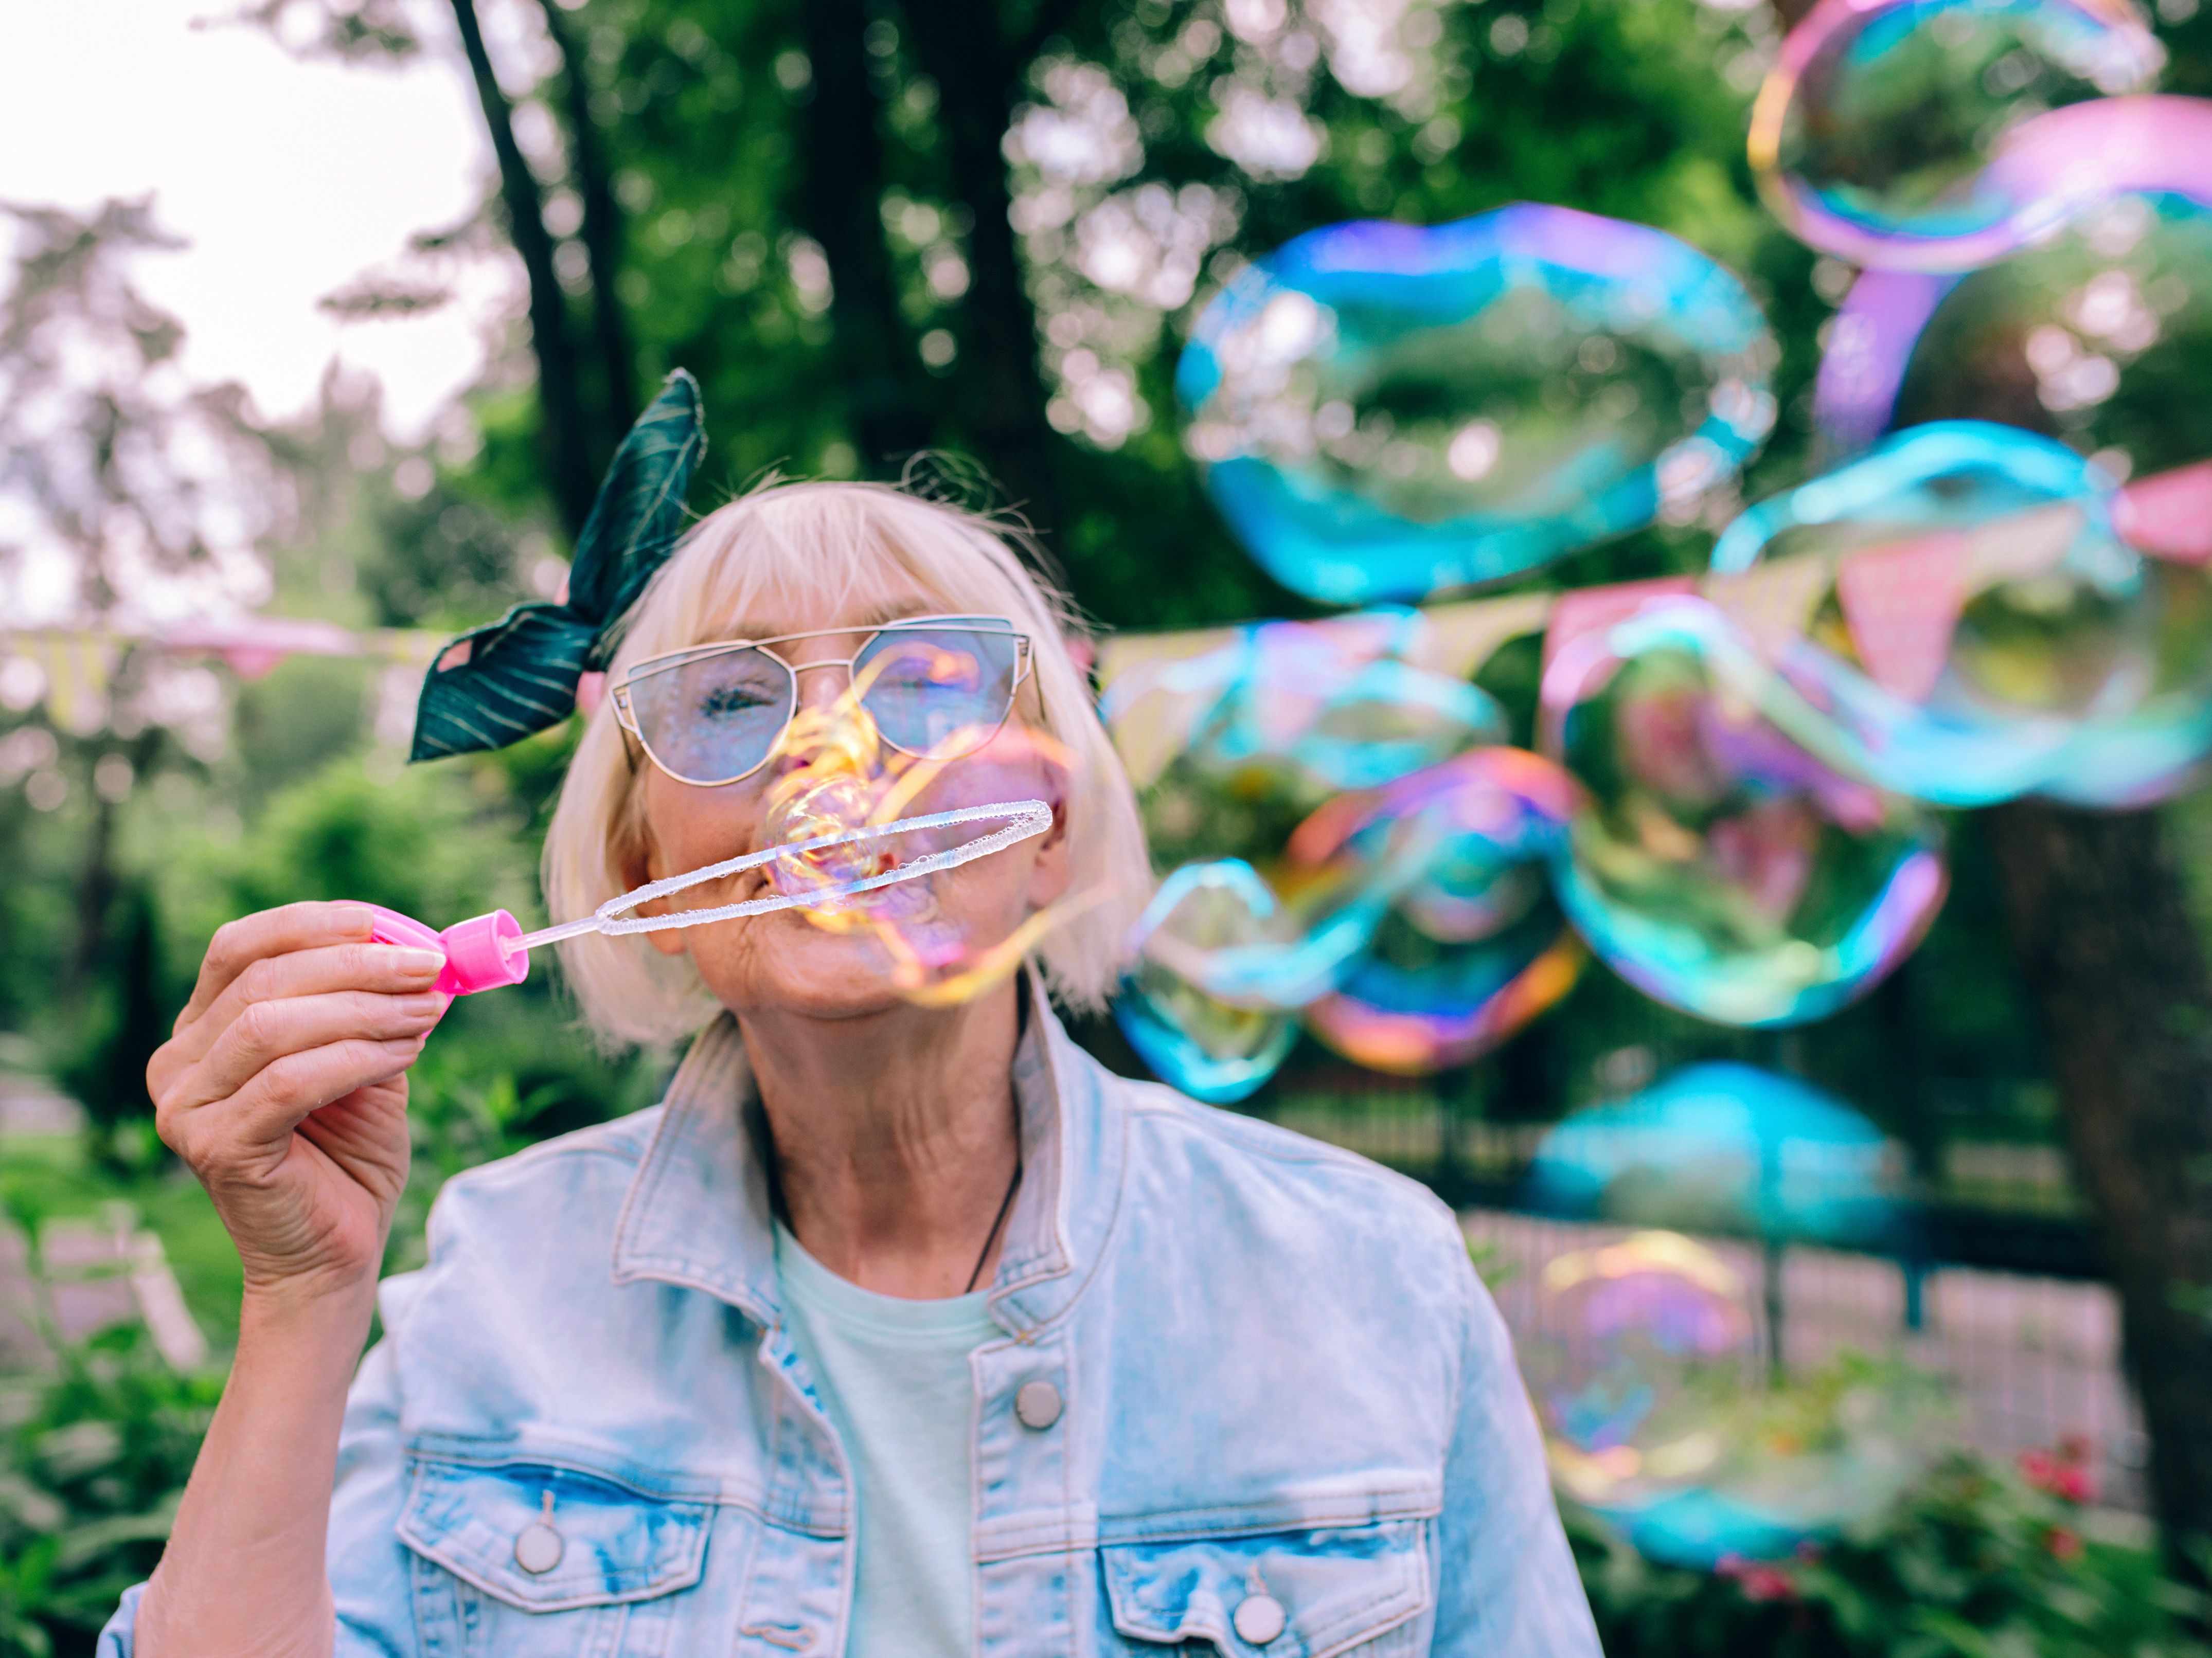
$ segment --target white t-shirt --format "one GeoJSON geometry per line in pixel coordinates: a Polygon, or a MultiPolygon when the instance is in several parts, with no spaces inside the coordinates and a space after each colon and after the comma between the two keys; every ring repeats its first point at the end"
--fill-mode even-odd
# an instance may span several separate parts
{"type": "Polygon", "coordinates": [[[789,1327],[851,1460],[857,1507],[856,1583],[846,1652],[853,1658],[967,1658],[973,1653],[972,1436],[975,1409],[969,1355],[1000,1333],[981,1292],[939,1300],[909,1300],[876,1294],[843,1279],[818,1263],[780,1223],[775,1241],[789,1327]]]}

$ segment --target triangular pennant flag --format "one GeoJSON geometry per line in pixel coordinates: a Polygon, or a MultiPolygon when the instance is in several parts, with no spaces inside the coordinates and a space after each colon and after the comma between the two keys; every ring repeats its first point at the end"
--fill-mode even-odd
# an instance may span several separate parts
{"type": "Polygon", "coordinates": [[[1831,583],[1826,561],[1815,555],[1797,555],[1758,564],[1741,573],[1708,574],[1702,585],[1702,595],[1723,612],[1765,662],[1778,662],[1790,642],[1805,634],[1812,614],[1831,583]]]}
{"type": "Polygon", "coordinates": [[[1544,646],[1543,665],[1547,671],[1560,651],[1577,638],[1630,617],[1651,600],[1669,597],[1694,596],[1698,590],[1697,578],[1684,575],[1565,591],[1553,596],[1544,646]]]}
{"type": "Polygon", "coordinates": [[[1965,599],[1969,550],[1967,532],[1952,530],[1908,542],[1860,549],[1844,556],[1836,574],[1838,597],[1859,661],[1876,683],[1907,701],[1923,701],[1941,678],[1965,599]]]}

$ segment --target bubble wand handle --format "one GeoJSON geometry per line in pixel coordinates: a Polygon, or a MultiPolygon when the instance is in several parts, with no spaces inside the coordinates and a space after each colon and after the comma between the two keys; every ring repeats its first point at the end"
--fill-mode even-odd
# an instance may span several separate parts
{"type": "Polygon", "coordinates": [[[527,932],[503,909],[458,923],[441,932],[396,911],[372,904],[372,938],[377,942],[436,950],[447,958],[434,989],[452,997],[524,981],[532,948],[594,932],[617,936],[694,926],[796,908],[815,907],[964,864],[1050,829],[1053,811],[1044,801],[1026,800],[965,808],[850,829],[756,852],[646,884],[609,901],[587,916],[527,932]],[[884,839],[924,830],[997,821],[1004,827],[960,845],[927,854],[887,872],[728,905],[657,916],[625,915],[645,902],[782,859],[841,846],[884,839]]]}

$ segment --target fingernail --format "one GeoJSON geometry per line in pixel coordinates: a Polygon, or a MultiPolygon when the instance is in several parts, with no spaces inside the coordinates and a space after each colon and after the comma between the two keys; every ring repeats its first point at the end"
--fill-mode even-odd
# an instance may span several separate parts
{"type": "Polygon", "coordinates": [[[397,998],[398,1009],[404,1016],[410,1017],[434,1017],[442,1013],[447,1005],[448,998],[434,992],[425,992],[397,998]]]}
{"type": "Polygon", "coordinates": [[[398,1058],[410,1057],[420,1052],[427,1038],[427,1032],[423,1035],[385,1041],[380,1045],[392,1056],[398,1058]]]}
{"type": "Polygon", "coordinates": [[[335,918],[339,926],[347,932],[368,935],[374,932],[374,914],[367,906],[357,904],[341,904],[336,907],[335,918]]]}
{"type": "Polygon", "coordinates": [[[436,972],[444,967],[446,958],[439,952],[425,949],[403,946],[386,946],[390,951],[389,958],[396,969],[409,973],[436,972]]]}

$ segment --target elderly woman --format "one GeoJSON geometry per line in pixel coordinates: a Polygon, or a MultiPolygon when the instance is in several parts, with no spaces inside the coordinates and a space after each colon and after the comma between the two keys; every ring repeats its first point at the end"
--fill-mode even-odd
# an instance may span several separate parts
{"type": "MultiPolygon", "coordinates": [[[[1413,1184],[1352,1156],[1108,1072],[1069,1041],[1051,1005],[1095,1010],[1115,982],[1121,932],[1150,881],[1134,803],[1073,661],[1068,614],[988,522],[883,486],[807,483],[761,489],[700,521],[626,611],[608,700],[590,717],[546,843],[546,895],[556,915],[766,843],[798,726],[858,703],[893,751],[942,762],[941,780],[1047,778],[1051,829],[927,880],[936,925],[955,925],[974,969],[930,994],[885,926],[830,926],[799,910],[568,946],[568,977],[595,1028],[620,1041],[692,1040],[661,1105],[457,1177],[437,1200],[424,1269],[375,1283],[407,1160],[406,1073],[444,1010],[437,953],[374,943],[365,905],[302,902],[226,926],[152,1074],[164,1136],[204,1183],[242,1254],[245,1291],[236,1362],[156,1575],[125,1599],[100,1651],[162,1658],[374,1654],[422,1658],[1097,1655],[1191,1646],[1237,1655],[1594,1655],[1597,1649],[1507,1338],[1449,1212],[1413,1184]],[[947,673],[883,667],[921,638],[947,673]]],[[[757,871],[714,896],[768,890],[757,871]]]]}

